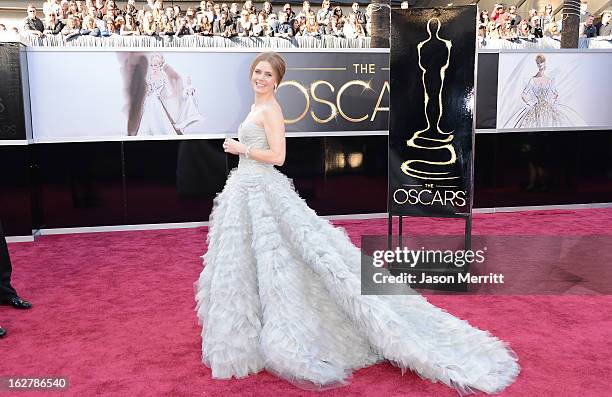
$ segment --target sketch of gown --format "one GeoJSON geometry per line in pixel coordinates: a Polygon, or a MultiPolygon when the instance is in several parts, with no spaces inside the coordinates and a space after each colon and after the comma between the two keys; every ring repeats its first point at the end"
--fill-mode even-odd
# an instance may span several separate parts
{"type": "Polygon", "coordinates": [[[204,116],[202,116],[198,108],[198,99],[196,95],[196,89],[189,85],[188,85],[183,92],[183,96],[184,104],[182,109],[181,114],[176,125],[177,129],[183,130],[190,125],[195,123],[204,121],[204,116]]]}
{"type": "Polygon", "coordinates": [[[164,90],[168,84],[168,78],[165,72],[160,72],[160,78],[154,79],[149,75],[146,79],[147,90],[143,105],[143,111],[137,135],[176,135],[177,131],[171,117],[163,103],[162,98],[164,90]]]}
{"type": "Polygon", "coordinates": [[[584,122],[578,113],[571,108],[558,102],[559,93],[556,88],[554,79],[547,77],[531,77],[527,83],[522,93],[522,98],[525,105],[517,112],[511,116],[505,124],[503,128],[527,128],[550,127],[570,127],[583,125],[584,122]]]}

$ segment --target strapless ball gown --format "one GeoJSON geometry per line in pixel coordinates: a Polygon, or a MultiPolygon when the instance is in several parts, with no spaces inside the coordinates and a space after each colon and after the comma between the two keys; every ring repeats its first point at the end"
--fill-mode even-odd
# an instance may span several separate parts
{"type": "Polygon", "coordinates": [[[143,108],[142,115],[137,134],[139,136],[173,135],[177,135],[176,129],[171,118],[169,113],[163,103],[161,97],[165,88],[168,84],[168,79],[165,75],[155,80],[150,77],[146,78],[147,92],[143,104],[143,108]]]}
{"type": "MultiPolygon", "coordinates": [[[[295,191],[292,181],[272,166],[240,155],[238,167],[232,170],[222,192],[216,197],[209,224],[208,249],[203,257],[205,266],[195,286],[197,315],[202,325],[202,360],[212,371],[212,377],[222,379],[245,377],[265,369],[301,387],[329,387],[344,384],[353,370],[387,360],[404,370],[409,369],[428,380],[442,382],[464,394],[478,390],[490,393],[499,392],[513,382],[520,371],[516,355],[504,342],[433,305],[406,286],[408,295],[368,296],[360,294],[360,249],[353,245],[344,230],[319,217],[295,191]]],[[[239,140],[256,148],[268,149],[264,129],[250,122],[242,123],[238,132],[239,140]]]]}
{"type": "Polygon", "coordinates": [[[522,108],[512,115],[508,121],[503,126],[507,128],[531,128],[554,127],[572,127],[581,126],[586,124],[579,114],[574,110],[568,106],[557,102],[558,94],[554,80],[550,78],[544,77],[542,78],[531,78],[528,82],[522,93],[523,99],[528,101],[522,108]]]}

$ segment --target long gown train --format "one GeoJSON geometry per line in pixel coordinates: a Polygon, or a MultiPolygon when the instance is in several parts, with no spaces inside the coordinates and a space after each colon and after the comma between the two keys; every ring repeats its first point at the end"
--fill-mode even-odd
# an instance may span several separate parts
{"type": "MultiPolygon", "coordinates": [[[[426,379],[443,382],[464,394],[478,390],[490,393],[499,392],[513,382],[520,370],[515,353],[502,341],[433,305],[407,287],[408,295],[368,296],[360,294],[360,250],[352,244],[344,230],[317,216],[297,194],[291,180],[271,166],[241,156],[238,167],[232,170],[222,192],[217,195],[210,219],[207,253],[203,256],[205,266],[195,286],[198,317],[202,325],[202,361],[212,369],[213,378],[244,377],[265,369],[300,386],[326,387],[344,383],[352,371],[386,359],[403,369],[409,369],[426,379]]],[[[243,123],[239,130],[239,139],[256,148],[268,148],[264,130],[251,123],[243,123]]]]}

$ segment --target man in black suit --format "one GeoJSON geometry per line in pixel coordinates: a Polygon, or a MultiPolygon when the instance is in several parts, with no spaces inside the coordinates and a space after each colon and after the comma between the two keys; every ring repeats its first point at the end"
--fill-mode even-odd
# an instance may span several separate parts
{"type": "Polygon", "coordinates": [[[36,15],[37,11],[35,7],[30,4],[27,9],[27,16],[23,22],[23,31],[41,37],[44,31],[44,24],[36,15]]]}
{"type": "MultiPolygon", "coordinates": [[[[32,305],[27,301],[22,299],[17,295],[16,291],[12,286],[10,282],[12,270],[10,258],[1,221],[0,224],[0,305],[9,305],[18,309],[30,309],[32,305]]],[[[0,337],[4,336],[7,332],[0,326],[0,337]]]]}

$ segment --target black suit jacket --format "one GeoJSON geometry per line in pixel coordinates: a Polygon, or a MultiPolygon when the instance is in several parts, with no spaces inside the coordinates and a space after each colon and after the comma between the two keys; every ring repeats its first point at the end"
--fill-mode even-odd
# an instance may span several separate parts
{"type": "Polygon", "coordinates": [[[11,277],[12,269],[10,258],[1,221],[0,222],[0,299],[4,299],[12,297],[17,295],[15,289],[11,285],[10,281],[11,277]]]}
{"type": "Polygon", "coordinates": [[[37,17],[33,19],[27,18],[25,18],[23,22],[23,26],[24,30],[29,31],[27,30],[34,31],[39,31],[41,34],[44,30],[44,23],[37,17]]]}

